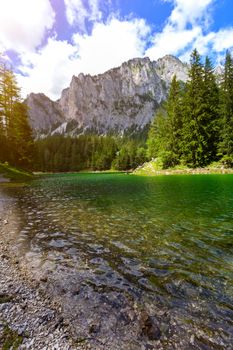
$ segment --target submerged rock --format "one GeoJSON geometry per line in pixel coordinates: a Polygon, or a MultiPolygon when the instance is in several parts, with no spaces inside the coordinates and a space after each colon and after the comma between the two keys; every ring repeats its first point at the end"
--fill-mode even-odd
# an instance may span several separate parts
{"type": "Polygon", "coordinates": [[[151,316],[144,312],[145,313],[142,313],[140,321],[142,329],[142,336],[144,336],[148,337],[149,340],[156,340],[160,339],[161,335],[161,333],[160,328],[159,328],[157,319],[153,316],[151,316]]]}

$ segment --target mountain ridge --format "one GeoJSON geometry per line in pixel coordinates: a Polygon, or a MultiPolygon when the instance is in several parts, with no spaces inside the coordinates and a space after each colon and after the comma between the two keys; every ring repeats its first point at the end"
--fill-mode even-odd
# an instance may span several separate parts
{"type": "Polygon", "coordinates": [[[148,57],[142,58],[134,58],[122,64],[121,66],[110,69],[103,73],[96,75],[85,74],[81,73],[77,76],[73,75],[70,86],[62,90],[60,99],[53,101],[42,93],[37,94],[32,93],[27,97],[26,102],[29,108],[29,117],[30,123],[36,135],[46,135],[58,133],[58,134],[75,135],[91,132],[103,135],[108,133],[123,134],[128,130],[140,130],[149,124],[155,113],[155,112],[166,98],[172,78],[176,74],[178,80],[186,81],[188,76],[188,66],[172,55],[167,55],[156,61],[151,61],[148,57]]]}

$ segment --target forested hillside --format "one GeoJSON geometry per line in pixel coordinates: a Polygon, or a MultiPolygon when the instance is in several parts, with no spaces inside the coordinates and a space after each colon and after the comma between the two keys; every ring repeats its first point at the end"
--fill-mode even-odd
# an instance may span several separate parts
{"type": "Polygon", "coordinates": [[[133,169],[154,157],[159,161],[163,168],[178,166],[186,166],[191,168],[204,167],[216,161],[227,167],[233,166],[233,59],[230,52],[226,53],[225,65],[222,75],[217,79],[211,61],[207,56],[204,63],[198,52],[194,50],[191,56],[188,82],[177,81],[176,74],[173,78],[167,101],[163,103],[151,124],[147,141],[145,135],[133,136],[113,136],[90,134],[75,136],[55,135],[44,138],[39,137],[34,143],[31,129],[28,122],[28,112],[27,107],[21,100],[20,91],[13,73],[2,60],[0,67],[0,162],[4,162],[27,169],[32,169],[40,171],[69,171],[92,170],[105,170],[109,169],[124,170],[133,169]]]}
{"type": "Polygon", "coordinates": [[[74,138],[67,136],[55,135],[44,139],[37,140],[36,142],[37,156],[38,154],[36,169],[44,171],[53,171],[57,172],[62,171],[98,170],[107,170],[112,168],[118,170],[126,170],[135,168],[146,161],[146,156],[145,141],[127,138],[117,138],[110,136],[84,135],[74,138]]]}
{"type": "Polygon", "coordinates": [[[214,69],[210,60],[207,56],[204,63],[196,49],[191,55],[189,75],[189,79],[185,85],[177,80],[175,75],[171,84],[169,96],[167,100],[156,115],[151,126],[147,143],[148,147],[148,158],[157,158],[162,164],[163,168],[173,167],[179,165],[184,165],[190,167],[203,167],[215,161],[219,161],[225,166],[231,167],[233,164],[233,59],[230,52],[226,53],[224,72],[220,78],[220,83],[218,84],[214,73],[214,69]]]}

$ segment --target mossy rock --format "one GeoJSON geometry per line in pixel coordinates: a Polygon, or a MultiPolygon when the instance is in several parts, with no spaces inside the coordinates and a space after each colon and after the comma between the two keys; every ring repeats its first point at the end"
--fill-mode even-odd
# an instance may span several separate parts
{"type": "Polygon", "coordinates": [[[25,181],[29,180],[33,178],[33,174],[30,173],[24,170],[10,166],[8,163],[3,163],[5,164],[0,163],[0,175],[1,173],[4,177],[13,181],[25,181]]]}
{"type": "Polygon", "coordinates": [[[0,338],[0,348],[3,350],[17,350],[22,343],[23,339],[23,337],[16,332],[9,328],[10,327],[6,325],[3,330],[3,333],[1,337],[0,338]]]}
{"type": "Polygon", "coordinates": [[[10,302],[13,300],[13,296],[5,294],[0,294],[0,304],[2,304],[10,302]]]}

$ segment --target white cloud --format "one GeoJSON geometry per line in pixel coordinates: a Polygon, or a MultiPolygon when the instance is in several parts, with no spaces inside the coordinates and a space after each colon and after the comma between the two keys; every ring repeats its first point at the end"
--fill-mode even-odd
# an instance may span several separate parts
{"type": "Polygon", "coordinates": [[[73,38],[76,45],[78,45],[80,58],[79,65],[80,71],[86,73],[95,74],[106,71],[106,70],[119,65],[123,62],[134,57],[143,56],[146,44],[146,38],[150,31],[150,29],[144,20],[135,19],[130,21],[123,21],[113,18],[107,24],[99,23],[95,24],[91,35],[85,35],[75,34],[73,38]]]}
{"type": "Polygon", "coordinates": [[[217,51],[218,52],[220,52],[229,48],[233,47],[233,27],[225,29],[223,29],[218,32],[213,34],[213,40],[212,38],[213,44],[213,49],[217,51]]]}
{"type": "Polygon", "coordinates": [[[186,58],[186,51],[189,50],[191,45],[193,47],[194,42],[197,44],[199,40],[199,44],[204,37],[203,28],[210,22],[210,18],[208,10],[213,2],[213,0],[173,0],[174,7],[168,20],[161,33],[156,33],[152,41],[152,46],[147,50],[146,54],[152,59],[157,59],[167,54],[175,54],[173,55],[181,54],[186,58]]]}
{"type": "Polygon", "coordinates": [[[131,18],[122,20],[112,16],[104,24],[102,11],[104,6],[110,6],[113,2],[109,0],[64,0],[66,5],[66,15],[69,23],[75,33],[72,37],[72,42],[63,41],[51,36],[43,47],[38,48],[45,37],[46,31],[53,27],[55,16],[49,0],[0,0],[1,4],[0,21],[0,50],[13,49],[18,52],[21,60],[21,66],[17,68],[23,73],[18,75],[19,84],[23,87],[23,95],[32,92],[43,92],[53,99],[57,99],[60,95],[62,89],[68,86],[73,75],[77,75],[82,72],[86,74],[97,74],[119,65],[123,62],[135,57],[149,56],[153,60],[168,54],[178,55],[183,60],[188,61],[192,50],[196,47],[201,54],[205,55],[210,52],[215,53],[220,60],[224,51],[233,46],[233,27],[221,29],[217,32],[209,31],[208,25],[211,21],[211,10],[215,0],[161,0],[172,2],[174,6],[170,16],[167,20],[162,31],[151,34],[151,29],[143,19],[131,18]],[[87,35],[86,26],[91,23],[91,33],[87,35]],[[147,49],[149,40],[152,45],[147,49]]]}
{"type": "Polygon", "coordinates": [[[198,21],[203,21],[204,18],[205,23],[208,18],[208,11],[207,13],[208,6],[212,4],[214,0],[174,0],[174,8],[169,19],[170,24],[181,30],[185,28],[188,23],[191,23],[194,27],[198,21]]]}
{"type": "Polygon", "coordinates": [[[59,41],[53,38],[50,38],[46,46],[36,53],[29,53],[21,57],[22,61],[22,66],[20,67],[22,74],[17,74],[19,85],[23,87],[22,93],[25,97],[29,92],[42,92],[54,99],[58,97],[62,89],[68,85],[72,76],[77,68],[77,56],[76,58],[77,51],[75,47],[65,41],[59,41]]]}
{"type": "Polygon", "coordinates": [[[184,29],[179,31],[175,31],[172,27],[168,26],[161,33],[157,33],[153,41],[153,46],[146,51],[146,55],[155,60],[167,54],[171,54],[176,55],[179,51],[184,49],[188,45],[193,42],[196,37],[201,34],[201,28],[198,26],[189,30],[184,29]]]}
{"type": "Polygon", "coordinates": [[[75,34],[73,46],[65,41],[59,41],[54,38],[49,39],[46,46],[36,53],[30,53],[21,57],[22,61],[21,72],[27,76],[18,75],[19,84],[24,87],[23,91],[24,95],[31,92],[43,92],[53,99],[57,99],[60,95],[61,90],[69,85],[72,75],[77,75],[82,72],[93,74],[101,73],[111,68],[119,65],[123,62],[137,56],[143,56],[145,49],[145,38],[148,34],[150,29],[146,24],[144,20],[135,19],[130,21],[123,21],[113,18],[107,24],[99,23],[95,24],[91,35],[85,35],[75,34]]]}
{"type": "Polygon", "coordinates": [[[0,21],[0,48],[3,50],[7,50],[11,49],[17,51],[33,51],[41,42],[45,34],[46,30],[51,29],[55,19],[55,15],[50,3],[49,0],[1,0],[0,21]]]}
{"type": "Polygon", "coordinates": [[[69,24],[73,26],[77,25],[78,28],[84,32],[86,31],[86,21],[92,22],[96,22],[101,20],[102,18],[102,13],[100,9],[101,5],[102,2],[106,2],[106,0],[64,0],[66,8],[66,16],[69,24]]]}

